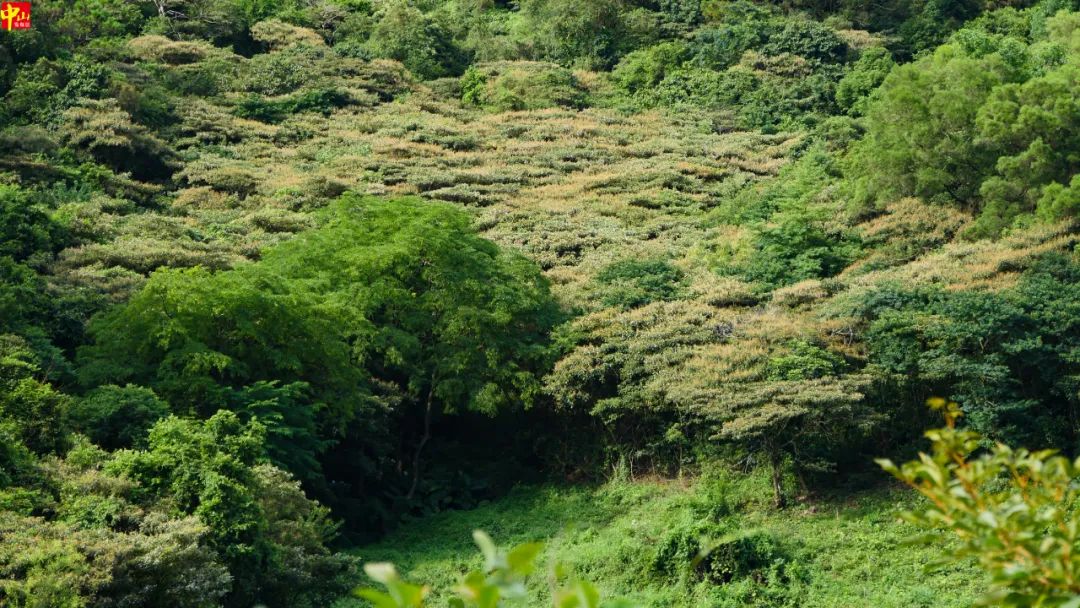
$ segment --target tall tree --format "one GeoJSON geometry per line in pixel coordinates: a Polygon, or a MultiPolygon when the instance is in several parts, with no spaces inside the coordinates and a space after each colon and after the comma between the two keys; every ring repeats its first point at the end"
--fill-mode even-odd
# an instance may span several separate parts
{"type": "Polygon", "coordinates": [[[409,466],[411,471],[410,497],[415,493],[420,476],[422,450],[431,438],[433,416],[465,410],[493,414],[503,408],[531,404],[541,391],[538,377],[551,364],[552,352],[546,337],[560,315],[539,268],[519,255],[503,251],[475,234],[469,216],[450,206],[410,199],[381,201],[347,195],[339,202],[332,220],[323,228],[288,243],[267,256],[263,268],[297,284],[342,324],[340,329],[349,337],[354,361],[382,386],[390,385],[406,404],[406,422],[413,421],[419,427],[409,466]]]}

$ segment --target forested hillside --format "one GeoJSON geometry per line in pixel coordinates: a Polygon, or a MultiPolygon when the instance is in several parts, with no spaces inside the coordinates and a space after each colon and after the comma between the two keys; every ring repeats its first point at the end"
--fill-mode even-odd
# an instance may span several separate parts
{"type": "Polygon", "coordinates": [[[366,591],[363,561],[398,560],[408,578],[438,584],[431,605],[599,606],[590,579],[631,606],[969,606],[1077,606],[1080,592],[1080,530],[1072,516],[1080,465],[1020,446],[1080,457],[1080,6],[1073,0],[791,0],[37,0],[29,28],[0,32],[0,606],[420,607],[423,594],[380,566],[368,570],[394,597],[366,591]],[[554,541],[501,554],[479,537],[487,564],[451,591],[474,562],[467,531],[479,525],[501,542],[554,541]],[[919,492],[897,486],[873,459],[912,460],[941,426],[921,463],[884,467],[919,492]],[[958,530],[916,548],[900,542],[919,528],[958,530]],[[922,567],[954,553],[965,560],[924,575],[922,567]]]}

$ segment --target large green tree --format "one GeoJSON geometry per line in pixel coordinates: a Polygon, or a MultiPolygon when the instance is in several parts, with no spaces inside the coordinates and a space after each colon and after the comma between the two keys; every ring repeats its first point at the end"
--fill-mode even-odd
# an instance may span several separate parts
{"type": "Polygon", "coordinates": [[[540,390],[538,378],[552,361],[547,334],[560,315],[536,265],[477,236],[467,215],[450,206],[407,199],[386,202],[346,195],[328,212],[324,225],[268,253],[261,262],[218,274],[200,269],[159,271],[129,303],[97,318],[90,328],[96,343],[81,350],[82,378],[86,384],[133,383],[151,387],[178,411],[206,417],[223,408],[260,421],[267,427],[271,458],[314,487],[323,487],[327,473],[339,486],[335,492],[372,502],[371,481],[407,469],[410,498],[417,489],[423,448],[431,439],[433,419],[445,413],[468,411],[488,414],[532,403],[540,390]]]}
{"type": "Polygon", "coordinates": [[[388,387],[401,399],[406,426],[420,427],[412,455],[410,496],[416,491],[421,465],[419,455],[431,436],[432,418],[441,413],[470,411],[493,414],[502,409],[530,405],[541,391],[538,377],[550,366],[552,353],[546,336],[560,316],[539,269],[520,255],[504,251],[476,235],[469,216],[450,206],[409,199],[382,201],[346,195],[339,203],[328,225],[276,249],[262,263],[262,271],[281,276],[314,301],[317,307],[340,323],[338,329],[352,347],[352,360],[381,387],[388,387]]]}

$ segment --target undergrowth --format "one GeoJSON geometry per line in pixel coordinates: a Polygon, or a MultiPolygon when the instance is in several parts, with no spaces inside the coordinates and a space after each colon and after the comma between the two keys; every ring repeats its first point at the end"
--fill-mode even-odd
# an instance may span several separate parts
{"type": "MultiPolygon", "coordinates": [[[[735,606],[823,608],[942,608],[970,606],[986,580],[969,564],[932,568],[944,547],[907,544],[916,529],[897,522],[897,511],[914,506],[917,497],[902,490],[886,488],[836,498],[824,497],[784,510],[772,509],[768,476],[762,471],[738,479],[728,472],[714,472],[692,481],[666,480],[618,481],[595,487],[553,485],[519,486],[504,498],[468,511],[446,512],[411,522],[380,542],[353,551],[365,562],[394,562],[407,580],[426,583],[437,589],[451,589],[461,574],[481,563],[470,541],[472,530],[483,529],[504,546],[533,541],[546,542],[542,563],[561,563],[613,596],[624,596],[645,607],[717,608],[735,606]]],[[[548,585],[544,576],[535,576],[523,606],[548,606],[548,585]]],[[[446,598],[435,594],[431,606],[444,605],[446,598]]]]}

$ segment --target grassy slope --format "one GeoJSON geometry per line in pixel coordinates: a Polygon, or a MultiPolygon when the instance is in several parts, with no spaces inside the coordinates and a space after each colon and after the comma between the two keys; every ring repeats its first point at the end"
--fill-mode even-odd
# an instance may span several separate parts
{"type": "MultiPolygon", "coordinates": [[[[912,608],[922,606],[940,608],[969,606],[983,583],[979,574],[969,566],[953,566],[927,573],[925,566],[940,556],[940,548],[904,544],[914,530],[896,520],[897,511],[915,498],[901,490],[883,490],[846,497],[841,503],[826,500],[777,511],[768,507],[768,493],[763,478],[752,476],[737,482],[714,480],[687,484],[647,481],[612,483],[597,488],[552,486],[520,487],[504,499],[468,512],[449,512],[410,523],[378,544],[356,549],[364,561],[393,561],[409,579],[445,589],[453,585],[461,573],[480,564],[470,540],[471,530],[484,529],[505,545],[538,540],[548,541],[545,558],[549,564],[552,557],[594,582],[609,595],[621,594],[639,601],[643,606],[686,607],[761,606],[912,608]],[[744,580],[721,585],[699,582],[686,575],[666,576],[654,572],[651,565],[658,550],[675,530],[684,529],[705,516],[723,501],[736,507],[724,520],[735,530],[760,530],[770,532],[787,555],[787,578],[768,590],[744,580]]],[[[535,580],[527,606],[546,606],[546,581],[535,580]]]]}

